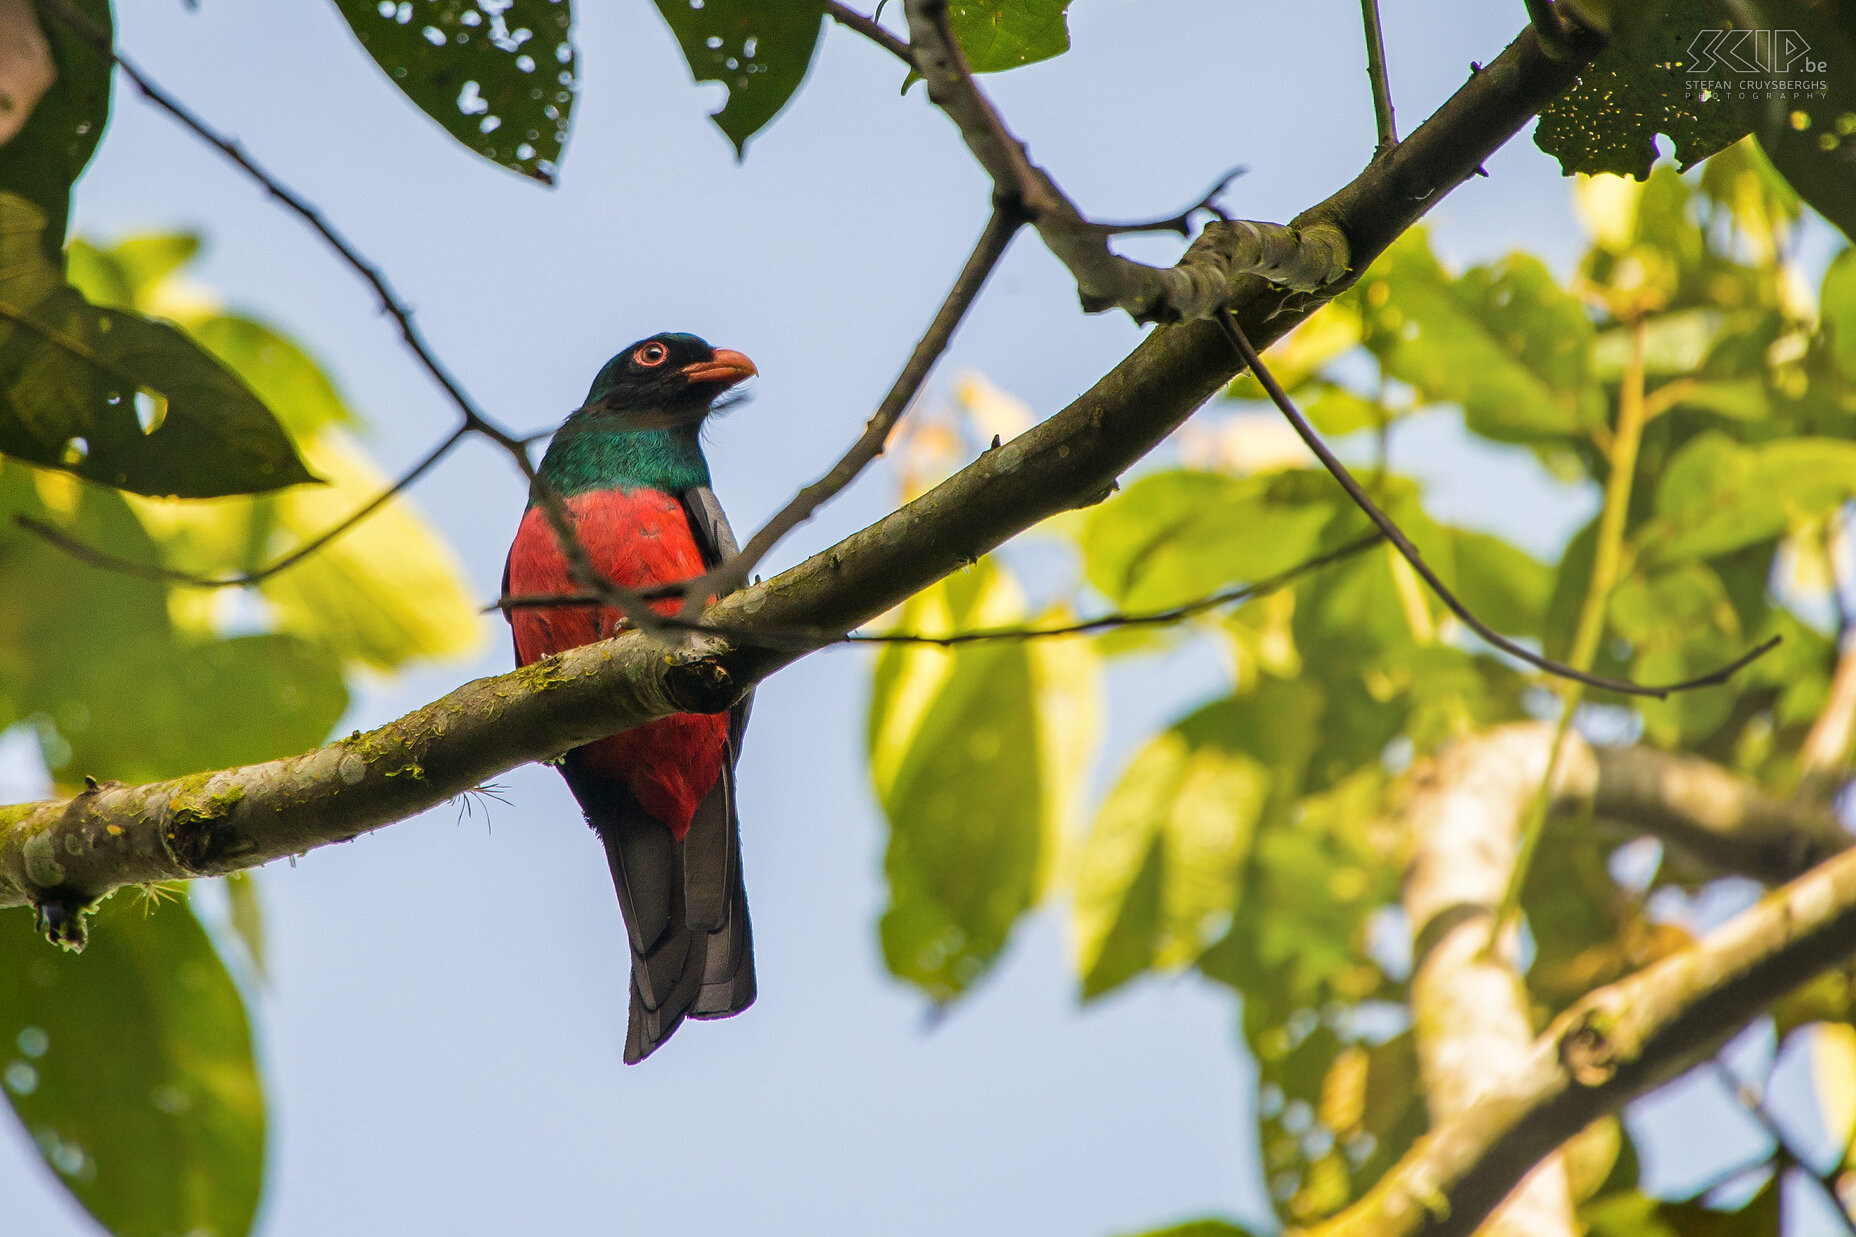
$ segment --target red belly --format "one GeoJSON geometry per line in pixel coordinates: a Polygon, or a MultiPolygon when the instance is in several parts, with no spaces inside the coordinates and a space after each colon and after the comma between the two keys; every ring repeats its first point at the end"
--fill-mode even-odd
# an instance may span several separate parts
{"type": "MultiPolygon", "coordinates": [[[[650,814],[667,824],[679,840],[687,833],[695,808],[715,784],[724,758],[728,720],[726,715],[678,714],[578,748],[587,769],[622,781],[650,814]]],[[[578,537],[598,571],[619,584],[638,589],[687,579],[702,573],[704,564],[681,503],[676,497],[648,489],[616,490],[586,492],[566,500],[578,537]]],[[[519,609],[511,613],[518,663],[523,666],[550,654],[609,637],[621,625],[622,613],[610,607],[586,605],[519,609]]],[[[508,591],[513,595],[578,593],[546,515],[538,508],[526,512],[510,554],[508,591]]],[[[651,604],[659,613],[674,614],[680,602],[670,597],[651,604]]]]}

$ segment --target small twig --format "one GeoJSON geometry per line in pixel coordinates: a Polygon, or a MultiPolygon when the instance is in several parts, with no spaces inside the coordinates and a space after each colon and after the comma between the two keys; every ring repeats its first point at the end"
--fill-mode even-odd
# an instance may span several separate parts
{"type": "Polygon", "coordinates": [[[1385,57],[1383,37],[1377,0],[1361,0],[1367,57],[1367,66],[1374,106],[1377,136],[1376,154],[1381,153],[1396,145],[1398,141],[1385,57]]]}
{"type": "Polygon", "coordinates": [[[907,42],[880,25],[873,17],[866,16],[834,0],[827,0],[825,11],[836,22],[864,36],[890,52],[911,68],[915,67],[913,57],[907,42]]]}
{"type": "Polygon", "coordinates": [[[1471,612],[1424,561],[1418,549],[1368,495],[1310,425],[1262,361],[1227,308],[1217,318],[1231,344],[1309,448],[1357,504],[1367,514],[1444,604],[1462,621],[1495,648],[1555,676],[1627,695],[1663,698],[1667,695],[1722,683],[1740,669],[1778,645],[1781,638],[1775,636],[1729,664],[1696,678],[1665,685],[1646,685],[1589,673],[1540,655],[1491,628],[1471,612]]]}
{"type": "Polygon", "coordinates": [[[1843,1202],[1836,1185],[1835,1172],[1826,1173],[1817,1169],[1792,1150],[1781,1127],[1765,1103],[1761,1089],[1742,1079],[1717,1056],[1705,1064],[1740,1106],[1761,1128],[1774,1145],[1776,1158],[1799,1169],[1819,1186],[1846,1233],[1856,1237],[1856,1222],[1843,1202]]]}
{"type": "Polygon", "coordinates": [[[825,475],[803,489],[753,535],[744,549],[685,588],[682,614],[686,619],[701,609],[712,596],[722,596],[740,586],[763,558],[786,535],[847,486],[883,452],[889,433],[918,392],[1023,220],[1014,209],[997,205],[959,276],[885,398],[866,425],[862,435],[825,475]]]}
{"type": "Polygon", "coordinates": [[[20,513],[14,516],[14,523],[88,564],[118,573],[185,587],[212,589],[253,586],[293,566],[346,533],[408,487],[443,458],[470,430],[462,425],[397,480],[336,524],[263,567],[225,576],[202,576],[166,567],[124,559],[78,541],[56,527],[20,513]]]}
{"type": "MultiPolygon", "coordinates": [[[[848,643],[932,645],[946,647],[982,642],[1018,641],[1085,634],[1117,628],[1172,625],[1205,612],[1275,592],[1300,577],[1360,553],[1383,540],[1383,534],[1376,530],[1268,578],[1163,610],[1111,613],[1055,627],[999,627],[940,635],[917,633],[836,633],[820,629],[784,629],[723,625],[676,616],[660,620],[666,629],[721,637],[737,644],[813,648],[848,643]]],[[[482,611],[486,612],[600,604],[602,597],[595,593],[574,594],[531,594],[504,596],[482,611]]]]}
{"type": "Polygon", "coordinates": [[[1135,222],[1109,223],[1083,220],[1067,225],[1079,230],[1092,231],[1106,236],[1158,232],[1174,232],[1183,237],[1190,237],[1192,216],[1207,211],[1223,222],[1230,222],[1230,215],[1216,204],[1232,182],[1247,172],[1249,168],[1240,165],[1224,173],[1203,196],[1182,211],[1170,216],[1135,222]]]}

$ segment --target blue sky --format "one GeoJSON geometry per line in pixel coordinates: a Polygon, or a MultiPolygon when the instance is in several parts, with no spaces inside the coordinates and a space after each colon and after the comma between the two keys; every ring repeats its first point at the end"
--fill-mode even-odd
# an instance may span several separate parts
{"type": "MultiPolygon", "coordinates": [[[[274,973],[256,1009],[273,1108],[272,1172],[260,1230],[273,1237],[355,1233],[652,1232],[711,1215],[737,1233],[1110,1234],[1213,1211],[1265,1221],[1234,997],[1194,980],[1151,980],[1085,1011],[1077,1007],[1060,916],[1034,916],[983,989],[932,1025],[923,1000],[886,978],[876,943],[883,836],[861,757],[867,659],[839,651],[813,657],[762,687],[742,769],[748,871],[762,996],[740,1019],[690,1027],[643,1067],[622,1067],[627,957],[603,858],[554,773],[529,767],[499,779],[511,803],[461,821],[451,806],[263,873],[274,973]]],[[[672,37],[645,0],[578,6],[583,86],[558,189],[548,191],[482,164],[399,99],[323,1],[122,5],[120,45],[168,87],[302,191],[390,273],[440,353],[494,416],[525,432],[555,424],[617,347],[660,329],[693,330],[760,363],[754,399],[713,428],[709,458],[737,529],[752,528],[856,437],[985,221],[989,187],[950,127],[881,51],[831,29],[805,90],[741,163],[707,118],[720,92],[691,84],[672,37]]],[[[1354,0],[1283,5],[1210,0],[1076,0],[1072,54],[989,82],[1010,120],[1079,203],[1100,218],[1174,211],[1236,163],[1250,168],[1225,199],[1238,215],[1280,221],[1344,183],[1369,157],[1374,135],[1354,0]]],[[[197,278],[311,345],[371,424],[370,447],[391,468],[409,461],[450,428],[451,415],[358,283],[262,194],[129,92],[120,92],[106,142],[76,195],[76,227],[95,238],[186,226],[209,239],[197,278]]],[[[1119,315],[1083,316],[1060,266],[1022,237],[960,334],[937,379],[976,369],[1046,415],[1124,356],[1142,332],[1119,315]]],[[[1433,214],[1441,251],[1466,261],[1525,246],[1564,266],[1578,245],[1566,181],[1523,137],[1433,214]]],[[[1523,7],[1412,0],[1384,11],[1399,121],[1407,131],[1520,28],[1523,7]]],[[[1490,511],[1544,553],[1585,508],[1523,464],[1471,453],[1445,423],[1410,431],[1408,456],[1450,515],[1490,511]]],[[[473,444],[418,486],[417,501],[467,560],[477,595],[490,600],[524,497],[508,462],[473,444]]],[[[1117,674],[1107,756],[1215,685],[1213,659],[1190,655],[1117,674]]],[[[0,1184],[9,1231],[59,1237],[93,1229],[52,1184],[15,1123],[0,1121],[0,1184]]],[[[500,620],[479,659],[365,686],[346,726],[369,726],[509,662],[500,620]]],[[[880,468],[780,548],[771,567],[786,565],[887,511],[894,483],[880,468]]],[[[1177,243],[1147,238],[1132,251],[1163,259],[1177,243]]]]}

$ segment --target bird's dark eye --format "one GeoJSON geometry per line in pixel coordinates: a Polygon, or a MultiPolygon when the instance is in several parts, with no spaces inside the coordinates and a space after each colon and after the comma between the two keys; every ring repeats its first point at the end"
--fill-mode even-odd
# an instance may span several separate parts
{"type": "Polygon", "coordinates": [[[636,349],[633,354],[633,362],[644,367],[655,367],[663,364],[667,359],[669,354],[666,346],[660,342],[649,342],[636,349]]]}

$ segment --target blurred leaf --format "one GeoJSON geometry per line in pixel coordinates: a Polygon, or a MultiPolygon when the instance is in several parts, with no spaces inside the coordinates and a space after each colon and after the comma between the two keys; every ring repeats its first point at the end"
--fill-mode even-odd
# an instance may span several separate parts
{"type": "MultiPolygon", "coordinates": [[[[1606,172],[1645,178],[1658,155],[1655,138],[1660,133],[1672,138],[1679,166],[1685,169],[1741,139],[1750,128],[1728,90],[1704,96],[1696,94],[1691,73],[1702,70],[1690,51],[1703,31],[1744,28],[1726,7],[1711,0],[1666,0],[1659,4],[1621,7],[1610,39],[1573,87],[1542,111],[1534,136],[1537,147],[1558,159],[1564,174],[1606,172]]],[[[1714,81],[1734,73],[1733,64],[1716,61],[1705,71],[1714,81]]]]}
{"type": "Polygon", "coordinates": [[[305,441],[327,425],[358,426],[359,418],[347,407],[326,373],[301,347],[264,323],[236,315],[216,314],[188,326],[191,335],[244,380],[275,413],[296,440],[305,441]]]}
{"type": "Polygon", "coordinates": [[[1856,31],[1856,15],[1847,4],[1825,4],[1804,0],[1754,0],[1749,8],[1765,28],[1790,34],[1803,47],[1781,77],[1802,74],[1810,81],[1824,83],[1823,91],[1761,91],[1747,108],[1762,150],[1793,189],[1849,239],[1856,239],[1856,137],[1856,31]]]}
{"type": "Polygon", "coordinates": [[[1254,693],[1209,705],[1154,738],[1137,754],[1103,804],[1082,851],[1075,887],[1075,930],[1084,998],[1103,995],[1146,969],[1175,969],[1189,964],[1226,929],[1238,902],[1251,839],[1275,784],[1298,782],[1312,743],[1320,700],[1308,686],[1269,680],[1254,693]]]}
{"type": "MultiPolygon", "coordinates": [[[[1313,314],[1264,351],[1263,358],[1269,370],[1286,391],[1293,393],[1320,374],[1324,367],[1360,344],[1362,325],[1357,295],[1343,295],[1313,314]]],[[[1269,397],[1255,377],[1246,371],[1233,380],[1225,392],[1228,399],[1267,402],[1269,397]]]]}
{"type": "Polygon", "coordinates": [[[1219,1218],[1211,1217],[1188,1221],[1158,1229],[1148,1230],[1139,1234],[1126,1234],[1122,1237],[1253,1237],[1252,1232],[1232,1222],[1219,1218]]]}
{"type": "Polygon", "coordinates": [[[21,1123],[58,1178],[101,1223],[119,1237],[161,1237],[182,1232],[241,1237],[251,1229],[261,1187],[265,1134],[264,1098],[253,1058],[250,1030],[240,996],[197,920],[182,904],[152,908],[123,892],[100,908],[83,954],[53,951],[36,935],[29,908],[0,911],[0,1080],[21,1123]]]}
{"type": "MultiPolygon", "coordinates": [[[[1651,315],[1642,321],[1644,370],[1647,376],[1690,375],[1700,368],[1728,323],[1727,316],[1717,309],[1701,307],[1651,315]]],[[[1616,325],[1595,338],[1593,354],[1594,373],[1600,378],[1614,382],[1624,373],[1630,349],[1630,329],[1616,325]]]]}
{"type": "MultiPolygon", "coordinates": [[[[1086,760],[1098,705],[1095,662],[1085,641],[968,644],[955,650],[895,645],[885,647],[873,678],[869,736],[871,775],[891,828],[885,867],[891,896],[879,929],[889,969],[942,1004],[970,988],[998,956],[1016,919],[1042,896],[1064,828],[1059,816],[1069,805],[1086,760]]],[[[1022,621],[1024,604],[1017,585],[1004,568],[989,559],[912,597],[897,617],[902,629],[943,632],[1022,621]]]]}
{"type": "Polygon", "coordinates": [[[822,34],[824,11],[822,0],[708,0],[699,7],[684,0],[657,0],[658,10],[675,35],[695,80],[720,82],[728,92],[727,103],[711,117],[743,157],[748,140],[771,122],[798,90],[808,72],[822,34]]]}
{"type": "Polygon", "coordinates": [[[1071,0],[950,0],[948,11],[949,23],[974,73],[1003,71],[1060,55],[1070,48],[1066,12],[1071,0]]]}
{"type": "Polygon", "coordinates": [[[1717,431],[1698,434],[1669,462],[1656,488],[1656,522],[1641,533],[1645,556],[1661,562],[1719,555],[1781,536],[1793,522],[1826,514],[1856,493],[1856,443],[1816,438],[1792,438],[1744,447],[1717,431]]]}
{"type": "Polygon", "coordinates": [[[1856,249],[1844,248],[1827,268],[1822,284],[1820,298],[1820,314],[1828,330],[1832,351],[1845,378],[1856,380],[1856,249]]]}
{"type": "Polygon", "coordinates": [[[263,910],[255,871],[240,871],[228,874],[224,879],[229,911],[230,925],[242,943],[259,978],[263,979],[268,977],[267,949],[263,910]]]}
{"type": "Polygon", "coordinates": [[[1302,409],[1307,418],[1326,436],[1339,436],[1380,425],[1394,419],[1394,411],[1337,385],[1322,383],[1314,396],[1302,409]]]}
{"type": "Polygon", "coordinates": [[[1504,634],[1522,638],[1540,635],[1552,586],[1552,571],[1523,551],[1495,536],[1458,529],[1451,531],[1455,573],[1452,587],[1472,612],[1504,634]]]}
{"type": "MultiPolygon", "coordinates": [[[[43,231],[28,241],[37,244],[45,261],[57,267],[66,232],[71,188],[99,143],[110,111],[112,64],[54,14],[46,12],[39,22],[58,75],[15,137],[0,144],[0,194],[12,194],[32,203],[44,220],[43,231]]],[[[110,0],[72,0],[72,7],[107,35],[113,30],[110,0]]],[[[35,7],[29,2],[20,7],[20,15],[30,22],[35,7]]],[[[0,215],[0,226],[10,231],[14,223],[8,211],[0,215]]]]}
{"type": "Polygon", "coordinates": [[[159,554],[121,495],[9,464],[0,468],[0,592],[14,600],[0,610],[0,698],[16,711],[0,725],[37,715],[48,765],[65,785],[87,775],[138,782],[267,759],[314,747],[326,737],[348,704],[339,661],[329,649],[283,633],[218,639],[172,629],[163,585],[79,563],[61,550],[13,526],[13,514],[52,519],[40,491],[65,489],[71,505],[54,516],[72,536],[142,561],[156,561],[159,554]],[[135,708],[120,707],[128,690],[134,692],[135,708]]]}
{"type": "Polygon", "coordinates": [[[1583,306],[1559,285],[1538,258],[1515,253],[1494,266],[1474,268],[1453,280],[1435,260],[1422,230],[1414,229],[1389,248],[1361,280],[1366,316],[1365,342],[1389,375],[1413,386],[1427,403],[1460,403],[1470,430],[1499,441],[1526,442],[1578,435],[1603,420],[1604,400],[1592,377],[1594,330],[1583,306]]]}
{"type": "Polygon", "coordinates": [[[1214,473],[1179,471],[1152,474],[1133,483],[1125,492],[1090,511],[1081,542],[1089,582],[1114,602],[1131,609],[1161,608],[1194,600],[1239,581],[1255,581],[1280,573],[1313,556],[1321,545],[1321,534],[1336,514],[1332,489],[1315,491],[1302,476],[1234,478],[1214,473]]]}
{"type": "MultiPolygon", "coordinates": [[[[286,571],[267,578],[259,588],[275,609],[279,628],[321,641],[344,657],[385,670],[414,657],[466,656],[481,646],[486,625],[467,589],[468,577],[454,550],[433,532],[409,501],[401,499],[384,506],[362,523],[286,571]]],[[[329,485],[299,489],[259,501],[286,535],[273,550],[301,543],[333,526],[390,483],[338,433],[324,430],[304,452],[329,485]]]]}
{"type": "Polygon", "coordinates": [[[341,0],[334,0],[359,42],[406,97],[467,148],[495,164],[551,185],[562,155],[576,89],[571,0],[341,0]]]}
{"type": "Polygon", "coordinates": [[[88,304],[37,248],[45,216],[22,198],[0,193],[0,396],[0,450],[42,466],[55,467],[139,493],[200,497],[268,490],[313,480],[274,417],[247,388],[177,329],[121,310],[102,310],[88,304]]]}

